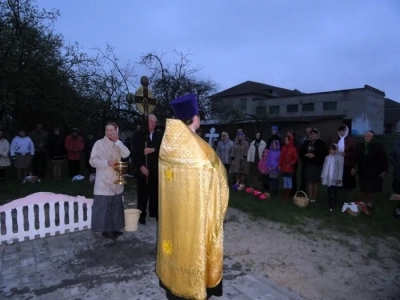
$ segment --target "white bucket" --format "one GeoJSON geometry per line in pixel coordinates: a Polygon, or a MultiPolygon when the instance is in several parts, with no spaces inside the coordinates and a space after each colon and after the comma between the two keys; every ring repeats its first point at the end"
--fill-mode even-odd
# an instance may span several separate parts
{"type": "Polygon", "coordinates": [[[137,231],[138,227],[138,223],[141,211],[138,209],[126,209],[124,210],[125,220],[125,231],[130,232],[132,232],[137,231]]]}

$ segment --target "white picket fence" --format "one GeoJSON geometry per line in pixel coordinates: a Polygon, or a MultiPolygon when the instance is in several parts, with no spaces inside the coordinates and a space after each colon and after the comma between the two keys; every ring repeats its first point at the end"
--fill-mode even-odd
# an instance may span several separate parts
{"type": "Polygon", "coordinates": [[[90,229],[91,225],[91,221],[93,200],[80,196],[74,197],[66,195],[43,192],[39,192],[28,196],[24,198],[15,200],[0,207],[0,244],[5,242],[11,244],[15,241],[23,242],[26,239],[32,240],[38,237],[42,238],[48,235],[52,236],[86,229],[90,229]]]}

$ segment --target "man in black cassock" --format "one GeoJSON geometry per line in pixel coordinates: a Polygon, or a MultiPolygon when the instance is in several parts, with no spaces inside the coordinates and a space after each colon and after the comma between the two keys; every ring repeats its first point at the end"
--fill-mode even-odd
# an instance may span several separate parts
{"type": "Polygon", "coordinates": [[[160,146],[162,139],[162,133],[155,130],[157,123],[157,119],[155,115],[151,114],[148,117],[148,126],[149,130],[147,133],[147,148],[145,145],[145,137],[146,133],[143,131],[137,131],[134,136],[132,142],[132,158],[136,171],[138,198],[137,208],[141,210],[139,222],[141,224],[146,224],[147,206],[149,210],[149,216],[158,219],[158,159],[160,146]],[[147,165],[146,162],[146,156],[147,158],[147,165]]]}

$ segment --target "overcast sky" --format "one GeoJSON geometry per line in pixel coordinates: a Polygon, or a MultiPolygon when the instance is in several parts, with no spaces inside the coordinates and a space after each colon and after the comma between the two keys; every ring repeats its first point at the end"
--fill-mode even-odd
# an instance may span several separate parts
{"type": "MultiPolygon", "coordinates": [[[[64,36],[67,42],[77,42],[86,49],[102,47],[109,43],[115,47],[116,54],[122,62],[129,60],[137,62],[142,54],[151,51],[162,53],[172,48],[185,52],[190,51],[192,64],[203,68],[198,76],[213,79],[222,90],[249,80],[256,81],[290,89],[297,89],[303,92],[318,92],[363,87],[365,83],[385,92],[387,97],[400,102],[400,0],[234,0],[153,0],[149,1],[129,0],[36,0],[39,7],[60,9],[61,15],[55,29],[64,36]]],[[[147,70],[137,67],[138,75],[148,75],[147,70]]]]}

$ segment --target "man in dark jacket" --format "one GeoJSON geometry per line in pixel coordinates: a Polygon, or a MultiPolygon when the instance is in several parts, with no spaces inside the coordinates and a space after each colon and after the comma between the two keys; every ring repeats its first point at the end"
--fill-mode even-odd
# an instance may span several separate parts
{"type": "Polygon", "coordinates": [[[392,188],[396,194],[400,194],[400,140],[394,143],[394,147],[391,153],[390,154],[390,160],[393,165],[393,179],[392,188]]]}
{"type": "Polygon", "coordinates": [[[141,211],[140,219],[139,220],[140,224],[146,224],[147,208],[149,204],[149,216],[158,219],[158,161],[159,151],[162,139],[162,133],[155,130],[157,124],[157,120],[156,116],[151,114],[148,118],[148,124],[149,130],[147,134],[143,131],[137,131],[134,136],[132,142],[132,158],[136,172],[138,196],[138,202],[137,206],[141,211]],[[145,140],[146,134],[147,135],[146,142],[145,140]]]}

